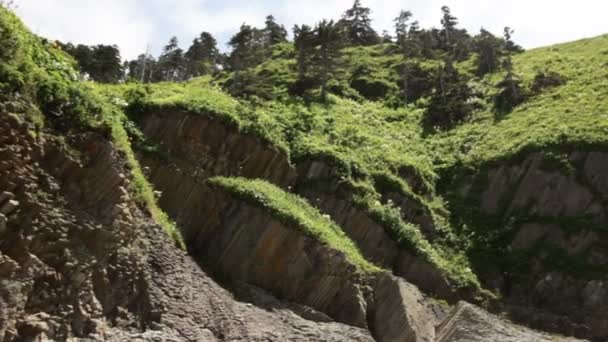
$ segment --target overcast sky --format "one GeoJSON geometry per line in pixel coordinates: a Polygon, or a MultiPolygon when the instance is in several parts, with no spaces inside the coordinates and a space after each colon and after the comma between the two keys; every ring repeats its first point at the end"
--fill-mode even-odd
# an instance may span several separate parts
{"type": "MultiPolygon", "coordinates": [[[[312,24],[324,18],[338,19],[345,10],[352,5],[352,0],[22,0],[15,0],[17,12],[34,32],[48,38],[87,44],[115,44],[120,47],[123,58],[131,59],[144,52],[149,44],[152,53],[157,54],[170,37],[175,35],[179,38],[182,48],[187,48],[195,36],[202,31],[209,31],[217,38],[223,51],[228,38],[236,32],[242,23],[261,27],[267,14],[271,14],[290,31],[294,24],[312,24]]],[[[475,34],[482,26],[499,36],[504,26],[511,26],[515,31],[514,40],[526,48],[530,48],[608,33],[608,0],[373,0],[363,0],[363,5],[371,8],[374,28],[380,32],[385,29],[392,32],[392,21],[402,9],[410,10],[423,27],[439,26],[441,5],[448,5],[459,20],[461,26],[475,34]]]]}

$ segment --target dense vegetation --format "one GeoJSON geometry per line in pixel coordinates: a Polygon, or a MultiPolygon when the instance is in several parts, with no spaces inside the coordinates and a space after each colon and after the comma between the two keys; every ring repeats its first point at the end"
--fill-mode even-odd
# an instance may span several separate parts
{"type": "MultiPolygon", "coordinates": [[[[35,123],[50,122],[57,126],[74,125],[95,126],[111,123],[118,142],[129,152],[129,140],[142,139],[130,120],[151,111],[181,111],[213,115],[238,125],[243,132],[256,135],[286,153],[294,165],[307,160],[322,160],[339,170],[334,183],[350,195],[349,199],[388,231],[397,242],[446,272],[461,285],[478,285],[474,272],[481,258],[489,257],[478,250],[501,225],[465,227],[472,222],[460,218],[472,213],[443,190],[461,174],[481,172],[498,162],[516,159],[523,153],[538,150],[560,152],[576,149],[606,149],[608,142],[608,35],[524,52],[512,39],[513,30],[506,28],[501,39],[484,30],[473,36],[458,27],[458,20],[446,6],[441,9],[441,28],[422,29],[407,10],[396,15],[394,36],[373,32],[369,10],[356,1],[339,22],[323,21],[313,26],[296,25],[292,42],[288,40],[286,30],[270,16],[261,30],[244,24],[230,41],[231,51],[227,54],[218,53],[216,40],[204,31],[185,53],[173,38],[157,59],[146,54],[125,64],[121,85],[82,84],[72,67],[73,63],[54,44],[26,34],[13,16],[3,11],[0,59],[0,86],[6,102],[14,103],[18,92],[25,111],[35,123]],[[401,194],[429,212],[439,236],[429,237],[383,195],[392,192],[401,194]],[[13,42],[17,39],[27,39],[26,45],[13,42]]],[[[332,234],[336,227],[296,197],[265,183],[242,180],[215,179],[215,183],[245,197],[261,199],[263,206],[278,215],[300,223],[315,234],[332,234]]],[[[140,173],[134,172],[147,203],[153,207],[154,198],[140,173]]],[[[130,158],[134,170],[138,170],[135,159],[130,158]]],[[[326,184],[305,185],[323,188],[326,184]]]]}

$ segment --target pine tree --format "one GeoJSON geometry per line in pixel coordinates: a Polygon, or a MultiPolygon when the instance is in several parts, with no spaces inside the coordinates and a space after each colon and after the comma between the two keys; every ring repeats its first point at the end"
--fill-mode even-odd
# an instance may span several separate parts
{"type": "Polygon", "coordinates": [[[397,44],[401,46],[405,46],[410,34],[409,27],[410,26],[409,21],[413,14],[409,11],[404,11],[402,10],[399,15],[399,16],[394,19],[395,25],[395,31],[397,40],[397,44]]]}
{"type": "Polygon", "coordinates": [[[426,111],[425,120],[427,127],[438,127],[444,129],[448,129],[467,118],[473,107],[467,102],[473,93],[467,84],[467,79],[457,72],[449,55],[444,62],[443,67],[439,68],[436,82],[435,91],[431,98],[430,103],[426,111]]]}
{"type": "Polygon", "coordinates": [[[88,46],[80,44],[76,46],[70,43],[64,44],[60,43],[60,47],[67,53],[71,55],[78,63],[80,71],[91,79],[98,82],[105,83],[116,83],[123,77],[123,67],[119,50],[117,46],[113,45],[106,45],[88,46]]]}
{"type": "Polygon", "coordinates": [[[321,88],[321,99],[323,103],[327,102],[327,98],[328,92],[327,88],[329,80],[336,74],[341,55],[341,49],[343,46],[343,35],[340,26],[333,21],[322,20],[317,26],[315,30],[315,40],[317,47],[314,51],[312,60],[314,68],[314,77],[319,81],[321,88]]]}
{"type": "Polygon", "coordinates": [[[476,70],[476,74],[480,76],[497,71],[500,65],[499,57],[501,53],[501,41],[488,31],[482,28],[479,35],[474,38],[475,49],[478,54],[476,62],[477,67],[476,70]]]}
{"type": "Polygon", "coordinates": [[[443,14],[441,20],[441,24],[443,28],[442,35],[444,39],[445,45],[444,47],[448,48],[452,45],[451,37],[458,23],[457,18],[451,14],[451,9],[447,6],[442,6],[441,10],[443,14]]]}
{"type": "MultiPolygon", "coordinates": [[[[397,44],[402,56],[401,75],[401,79],[403,91],[403,102],[407,104],[408,100],[409,86],[408,87],[409,75],[409,59],[420,54],[419,47],[411,33],[412,33],[409,21],[413,14],[409,11],[401,11],[399,16],[394,19],[395,25],[395,29],[397,40],[397,44]]],[[[418,25],[417,22],[412,24],[418,25]]]]}
{"type": "Polygon", "coordinates": [[[210,74],[216,71],[219,57],[219,52],[217,48],[217,42],[211,34],[207,32],[202,32],[194,41],[184,56],[186,60],[186,69],[185,76],[186,78],[197,77],[203,75],[210,74]]]}
{"type": "Polygon", "coordinates": [[[422,57],[429,59],[435,58],[435,50],[437,47],[438,42],[437,38],[436,29],[428,30],[420,29],[418,22],[413,22],[410,26],[409,35],[413,41],[417,44],[419,50],[422,57]]]}
{"type": "Polygon", "coordinates": [[[100,83],[117,83],[122,78],[123,72],[122,62],[119,49],[114,45],[111,46],[107,45],[98,45],[93,48],[93,64],[90,72],[91,78],[100,83]]]}
{"type": "Polygon", "coordinates": [[[294,36],[294,44],[296,48],[297,52],[297,58],[298,76],[300,80],[306,78],[307,72],[311,63],[311,59],[314,52],[315,46],[315,32],[310,26],[306,25],[299,26],[295,25],[293,30],[294,36]]]}
{"type": "Polygon", "coordinates": [[[276,24],[275,18],[271,15],[266,17],[264,32],[266,38],[266,42],[268,45],[272,45],[288,41],[287,40],[287,32],[283,25],[276,24]]]}
{"type": "Polygon", "coordinates": [[[294,43],[297,54],[296,61],[298,78],[294,84],[290,87],[289,92],[293,95],[302,96],[309,89],[313,88],[315,84],[314,80],[311,75],[312,64],[312,60],[314,56],[317,42],[316,41],[316,33],[310,26],[306,25],[299,26],[295,25],[293,29],[294,43]]]}
{"type": "MultiPolygon", "coordinates": [[[[503,66],[506,71],[506,75],[497,86],[498,86],[500,90],[495,97],[495,109],[503,113],[511,110],[516,106],[524,101],[526,96],[522,87],[521,86],[521,81],[515,74],[511,55],[511,51],[507,50],[505,52],[505,57],[503,61],[503,66]]],[[[505,26],[504,33],[505,46],[514,45],[511,39],[513,31],[509,28],[505,26]]]]}
{"type": "Polygon", "coordinates": [[[228,60],[230,68],[234,73],[230,90],[233,95],[245,95],[249,93],[248,88],[255,88],[255,74],[251,69],[256,65],[264,61],[265,53],[264,33],[257,29],[243,23],[238,33],[233,36],[228,44],[233,48],[228,60]]]}
{"type": "Polygon", "coordinates": [[[505,50],[510,53],[519,53],[524,51],[524,49],[520,46],[514,43],[512,39],[512,34],[515,32],[509,27],[505,27],[503,32],[505,43],[505,50]]]}
{"type": "Polygon", "coordinates": [[[371,26],[370,9],[362,6],[360,0],[355,0],[353,6],[345,12],[342,19],[340,20],[339,25],[343,27],[347,33],[347,37],[350,43],[356,46],[364,45],[362,46],[378,44],[380,42],[380,38],[373,28],[371,26]]]}
{"type": "Polygon", "coordinates": [[[184,72],[185,69],[183,51],[179,46],[178,38],[174,36],[164,48],[162,53],[158,60],[158,68],[155,70],[156,76],[155,78],[164,81],[179,81],[183,80],[184,72]]]}

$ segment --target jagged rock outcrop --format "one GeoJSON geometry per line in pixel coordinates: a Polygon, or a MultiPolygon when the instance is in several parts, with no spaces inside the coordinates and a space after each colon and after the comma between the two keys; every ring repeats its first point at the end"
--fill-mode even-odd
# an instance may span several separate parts
{"type": "Polygon", "coordinates": [[[526,158],[500,164],[464,183],[460,189],[460,196],[479,203],[481,217],[496,223],[493,229],[502,229],[509,234],[506,249],[515,256],[519,255],[523,258],[521,269],[511,272],[481,274],[481,278],[490,286],[501,289],[509,304],[512,315],[521,321],[527,322],[536,328],[599,340],[608,339],[608,284],[604,269],[608,261],[608,256],[606,227],[608,227],[608,176],[608,152],[568,152],[560,160],[538,153],[529,154],[526,158]]]}

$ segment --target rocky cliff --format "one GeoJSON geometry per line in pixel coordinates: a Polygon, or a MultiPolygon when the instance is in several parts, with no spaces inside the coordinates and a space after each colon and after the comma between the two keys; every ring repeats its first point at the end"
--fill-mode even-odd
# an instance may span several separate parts
{"type": "Polygon", "coordinates": [[[512,160],[489,165],[456,187],[455,196],[462,199],[462,205],[476,210],[465,210],[469,216],[468,223],[486,229],[485,246],[479,246],[479,253],[487,259],[479,262],[481,278],[489,285],[502,293],[514,316],[523,321],[530,322],[534,327],[601,340],[608,338],[608,324],[606,276],[603,270],[607,260],[606,239],[608,191],[606,177],[608,154],[600,151],[575,152],[534,153],[512,160]]]}
{"type": "Polygon", "coordinates": [[[79,150],[72,150],[53,135],[47,133],[36,135],[29,125],[12,114],[0,113],[1,162],[0,167],[1,208],[0,269],[0,341],[90,339],[97,340],[151,340],[230,341],[295,340],[372,341],[368,331],[332,322],[315,322],[303,319],[288,307],[262,292],[257,295],[265,300],[261,307],[236,301],[233,296],[208,277],[192,259],[179,249],[136,203],[130,195],[131,184],[123,157],[106,138],[96,133],[80,136],[69,146],[77,146],[79,150]]]}
{"type": "MultiPolygon", "coordinates": [[[[1,336],[3,341],[30,340],[71,340],[82,338],[97,340],[274,341],[435,341],[436,326],[445,316],[445,308],[423,295],[416,287],[384,271],[364,272],[344,255],[293,226],[227,191],[204,182],[197,182],[201,216],[200,229],[184,230],[184,236],[196,261],[181,251],[130,195],[131,181],[122,154],[98,132],[80,135],[67,144],[48,132],[35,134],[29,125],[13,115],[2,112],[0,116],[2,209],[1,272],[1,336]],[[240,302],[210,278],[199,265],[217,275],[239,294],[240,302]]],[[[444,337],[442,341],[458,340],[444,337]]]]}

